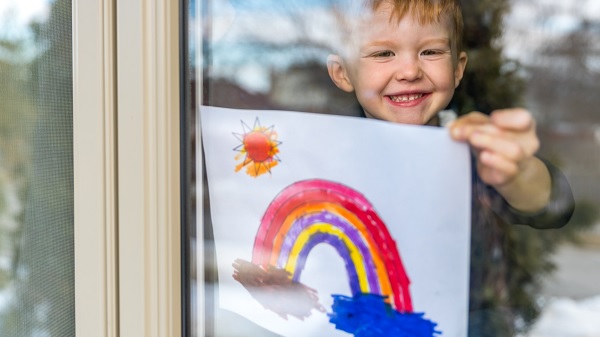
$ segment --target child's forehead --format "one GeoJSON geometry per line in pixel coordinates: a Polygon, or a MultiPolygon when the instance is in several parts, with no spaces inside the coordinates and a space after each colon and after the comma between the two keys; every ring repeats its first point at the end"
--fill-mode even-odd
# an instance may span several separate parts
{"type": "Polygon", "coordinates": [[[435,18],[425,18],[421,15],[413,10],[403,13],[398,13],[391,5],[386,3],[375,9],[370,9],[364,13],[361,17],[354,21],[352,30],[355,37],[365,36],[375,32],[381,33],[388,31],[395,31],[400,25],[413,27],[416,29],[421,30],[425,28],[434,26],[450,34],[451,25],[447,17],[435,18]]]}
{"type": "Polygon", "coordinates": [[[338,8],[343,15],[339,16],[340,21],[338,27],[340,35],[337,39],[340,43],[338,51],[344,53],[351,51],[362,44],[361,42],[369,34],[380,34],[392,33],[401,24],[408,24],[421,32],[423,28],[434,26],[441,28],[451,41],[459,39],[454,18],[455,12],[448,7],[452,0],[353,0],[345,3],[349,6],[338,8]]]}

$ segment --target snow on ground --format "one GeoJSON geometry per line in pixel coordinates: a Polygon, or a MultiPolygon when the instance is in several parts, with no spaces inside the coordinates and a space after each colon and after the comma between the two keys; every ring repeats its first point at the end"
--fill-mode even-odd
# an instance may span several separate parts
{"type": "Polygon", "coordinates": [[[542,313],[530,331],[525,337],[600,337],[600,224],[598,224],[593,231],[587,233],[583,240],[587,244],[577,245],[566,244],[559,248],[552,259],[557,268],[554,273],[544,280],[542,290],[543,296],[546,300],[542,313]]]}
{"type": "Polygon", "coordinates": [[[569,298],[555,298],[550,300],[546,306],[542,314],[527,336],[528,337],[600,337],[600,296],[577,301],[569,298]]]}

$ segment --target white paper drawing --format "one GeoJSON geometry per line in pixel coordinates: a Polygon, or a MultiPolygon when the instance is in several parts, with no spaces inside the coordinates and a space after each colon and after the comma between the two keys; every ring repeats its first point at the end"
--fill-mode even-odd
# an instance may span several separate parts
{"type": "Polygon", "coordinates": [[[367,119],[277,111],[239,110],[210,107],[200,107],[201,124],[219,276],[219,305],[283,336],[405,336],[408,330],[411,336],[465,336],[467,331],[471,179],[469,151],[466,145],[452,141],[445,128],[400,125],[367,119]]]}

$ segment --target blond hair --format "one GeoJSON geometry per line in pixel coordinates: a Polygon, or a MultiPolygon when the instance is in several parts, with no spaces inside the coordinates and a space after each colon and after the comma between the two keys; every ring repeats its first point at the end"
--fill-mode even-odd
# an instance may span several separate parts
{"type": "Polygon", "coordinates": [[[460,7],[457,0],[364,0],[360,1],[352,0],[348,0],[352,3],[345,2],[347,6],[342,11],[348,14],[352,14],[360,16],[365,10],[376,11],[384,4],[390,4],[392,7],[392,12],[389,19],[399,21],[406,15],[411,15],[422,24],[438,23],[446,21],[450,26],[450,45],[455,63],[462,49],[463,29],[463,19],[460,7]]]}

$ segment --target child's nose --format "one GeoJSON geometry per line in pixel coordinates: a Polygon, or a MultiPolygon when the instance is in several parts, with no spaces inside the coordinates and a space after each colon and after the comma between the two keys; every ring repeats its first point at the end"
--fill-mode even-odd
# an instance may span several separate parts
{"type": "Polygon", "coordinates": [[[422,70],[420,66],[418,58],[408,56],[399,58],[396,66],[395,79],[399,81],[413,81],[420,78],[422,75],[422,70]]]}

